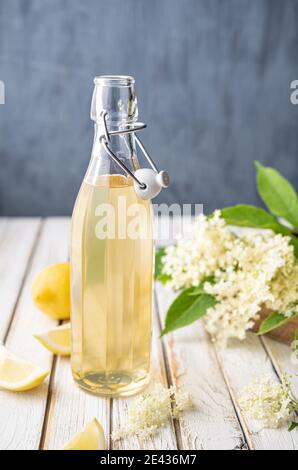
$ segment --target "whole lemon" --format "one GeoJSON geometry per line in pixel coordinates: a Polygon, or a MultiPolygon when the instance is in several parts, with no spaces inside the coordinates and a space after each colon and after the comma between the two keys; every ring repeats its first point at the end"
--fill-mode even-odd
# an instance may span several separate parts
{"type": "Polygon", "coordinates": [[[46,314],[55,319],[70,319],[70,268],[69,263],[59,263],[48,266],[38,273],[33,282],[32,289],[32,297],[37,307],[46,314]]]}

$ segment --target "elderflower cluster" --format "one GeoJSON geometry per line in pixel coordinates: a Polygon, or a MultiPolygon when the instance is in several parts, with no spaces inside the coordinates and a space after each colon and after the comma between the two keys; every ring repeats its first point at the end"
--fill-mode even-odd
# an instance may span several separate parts
{"type": "Polygon", "coordinates": [[[176,245],[168,247],[163,258],[163,272],[171,277],[170,284],[173,289],[179,289],[198,285],[203,282],[204,292],[214,296],[217,302],[213,307],[208,309],[205,319],[205,327],[214,339],[224,345],[228,339],[233,337],[241,339],[245,338],[246,331],[253,326],[263,305],[288,315],[298,311],[298,265],[294,255],[293,248],[289,243],[289,238],[268,230],[262,232],[249,229],[236,234],[225,222],[221,217],[220,211],[216,211],[211,218],[200,215],[191,238],[179,240],[176,245]],[[212,282],[205,281],[212,275],[212,282]]]}
{"type": "Polygon", "coordinates": [[[264,427],[272,428],[276,428],[289,423],[298,407],[298,404],[291,394],[289,377],[284,376],[281,383],[273,382],[268,375],[255,380],[243,390],[239,403],[242,410],[255,419],[261,421],[264,427]]]}
{"type": "Polygon", "coordinates": [[[273,279],[271,283],[271,290],[274,300],[267,303],[267,307],[272,309],[283,313],[287,318],[294,314],[298,313],[298,301],[297,303],[298,295],[298,265],[293,258],[292,256],[282,269],[278,270],[277,274],[273,279]]]}
{"type": "Polygon", "coordinates": [[[174,387],[166,388],[160,384],[156,384],[152,391],[142,395],[132,404],[129,410],[127,423],[117,430],[113,432],[112,439],[117,440],[131,435],[135,435],[143,439],[146,439],[155,434],[165,425],[170,417],[176,418],[180,416],[182,412],[192,407],[191,397],[189,393],[184,391],[179,391],[174,387]]]}
{"type": "Polygon", "coordinates": [[[220,216],[220,212],[216,211],[213,218],[209,219],[201,213],[198,217],[198,220],[191,238],[179,240],[176,245],[173,245],[166,248],[166,254],[163,258],[163,272],[171,276],[171,288],[178,289],[186,287],[197,286],[203,279],[215,273],[225,269],[228,264],[232,266],[234,261],[231,255],[231,251],[237,238],[228,227],[220,216]]]}

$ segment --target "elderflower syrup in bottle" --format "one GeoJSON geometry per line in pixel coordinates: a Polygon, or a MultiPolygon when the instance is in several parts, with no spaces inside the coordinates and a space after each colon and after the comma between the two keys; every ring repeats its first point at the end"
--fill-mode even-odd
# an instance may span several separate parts
{"type": "MultiPolygon", "coordinates": [[[[161,190],[154,187],[167,187],[167,172],[158,173],[156,169],[139,169],[135,146],[136,136],[134,132],[146,126],[137,122],[138,111],[133,78],[128,76],[101,76],[94,79],[95,86],[91,107],[91,119],[95,121],[95,132],[91,160],[75,204],[72,220],[71,251],[71,311],[72,343],[71,366],[75,381],[83,388],[96,394],[107,396],[128,396],[137,392],[149,382],[151,330],[153,254],[152,218],[150,197],[161,190]]],[[[147,154],[141,143],[143,153],[147,154]]]]}

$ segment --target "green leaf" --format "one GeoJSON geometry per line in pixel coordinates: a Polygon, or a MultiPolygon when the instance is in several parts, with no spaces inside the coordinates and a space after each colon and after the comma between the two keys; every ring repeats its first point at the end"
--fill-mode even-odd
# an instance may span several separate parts
{"type": "Polygon", "coordinates": [[[221,215],[225,220],[228,225],[232,225],[245,227],[249,227],[263,229],[271,229],[276,233],[280,233],[284,235],[291,235],[291,231],[286,227],[282,225],[277,221],[275,217],[270,214],[263,209],[250,205],[238,205],[221,209],[221,215]]]}
{"type": "Polygon", "coordinates": [[[298,328],[295,332],[295,349],[298,353],[298,328]]]}
{"type": "Polygon", "coordinates": [[[298,228],[298,198],[295,190],[288,180],[281,175],[278,171],[270,167],[265,167],[258,162],[256,162],[257,174],[257,185],[258,191],[262,199],[267,206],[271,213],[278,217],[282,217],[296,228],[298,228]]]}
{"type": "Polygon", "coordinates": [[[289,425],[288,430],[290,432],[296,428],[297,426],[298,428],[298,422],[293,422],[289,425]]]}
{"type": "Polygon", "coordinates": [[[167,313],[165,327],[161,333],[161,337],[169,332],[188,325],[201,318],[207,312],[208,308],[215,306],[216,301],[214,297],[208,294],[192,295],[195,288],[191,287],[192,288],[185,289],[181,292],[171,305],[167,313]]]}
{"type": "Polygon", "coordinates": [[[280,313],[276,312],[275,312],[271,314],[271,315],[264,319],[260,326],[259,330],[257,334],[260,335],[267,333],[280,326],[284,324],[297,317],[298,313],[293,314],[289,317],[287,317],[280,313]]]}
{"type": "Polygon", "coordinates": [[[156,278],[161,274],[162,270],[162,258],[165,254],[166,248],[164,247],[160,247],[162,248],[157,249],[155,256],[155,278],[156,278]]]}
{"type": "Polygon", "coordinates": [[[237,205],[221,209],[221,214],[228,225],[257,228],[262,229],[270,229],[277,233],[291,237],[290,243],[294,248],[294,254],[298,259],[298,238],[292,234],[291,230],[279,223],[275,217],[264,210],[264,209],[249,205],[237,205]]]}
{"type": "Polygon", "coordinates": [[[291,237],[290,244],[293,245],[294,249],[294,254],[297,259],[298,257],[298,240],[296,236],[292,235],[291,237]]]}
{"type": "Polygon", "coordinates": [[[165,284],[171,280],[172,278],[171,276],[163,273],[159,274],[155,279],[159,281],[163,284],[165,284]]]}
{"type": "Polygon", "coordinates": [[[204,287],[203,288],[203,283],[199,284],[199,286],[194,287],[194,290],[187,295],[194,296],[198,296],[204,294],[205,294],[204,287]]]}
{"type": "Polygon", "coordinates": [[[162,259],[165,254],[166,249],[167,248],[163,247],[157,250],[155,257],[155,270],[154,277],[157,281],[158,280],[164,284],[170,280],[171,280],[171,276],[164,273],[162,271],[163,266],[162,259]]]}

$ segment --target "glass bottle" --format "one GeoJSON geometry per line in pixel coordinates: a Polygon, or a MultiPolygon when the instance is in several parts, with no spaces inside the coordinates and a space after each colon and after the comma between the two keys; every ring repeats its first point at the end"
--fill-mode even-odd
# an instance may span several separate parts
{"type": "MultiPolygon", "coordinates": [[[[137,196],[132,180],[107,153],[100,141],[105,131],[101,117],[102,109],[107,112],[106,123],[109,131],[131,128],[137,120],[138,112],[133,78],[126,76],[101,76],[94,79],[95,86],[91,107],[91,117],[95,122],[95,132],[91,160],[73,210],[71,242],[71,310],[72,344],[71,365],[74,379],[80,386],[89,391],[103,396],[129,396],[143,388],[149,380],[151,335],[153,256],[152,211],[150,202],[137,196]]],[[[110,136],[109,147],[132,173],[138,169],[134,133],[110,136]]]]}

